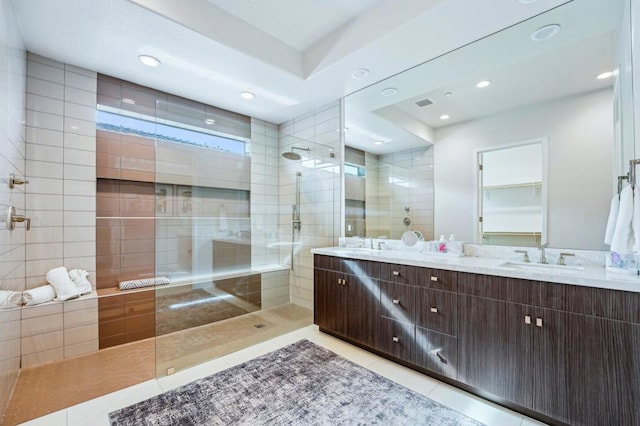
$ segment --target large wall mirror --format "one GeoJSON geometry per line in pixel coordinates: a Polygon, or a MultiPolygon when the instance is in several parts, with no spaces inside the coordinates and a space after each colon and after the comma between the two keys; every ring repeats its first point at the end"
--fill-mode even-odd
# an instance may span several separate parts
{"type": "Polygon", "coordinates": [[[627,173],[628,160],[635,158],[631,62],[630,7],[628,0],[575,0],[354,93],[345,98],[346,190],[345,235],[399,238],[406,229],[420,230],[427,240],[456,233],[458,240],[487,244],[532,245],[547,243],[552,247],[606,250],[603,241],[610,201],[616,190],[616,176],[627,173]],[[539,173],[526,178],[516,178],[517,160],[527,164],[527,157],[511,160],[504,153],[490,163],[505,170],[492,171],[492,176],[503,176],[505,185],[518,186],[505,191],[497,183],[487,191],[484,207],[500,213],[491,225],[495,235],[487,239],[481,225],[483,188],[478,171],[478,155],[504,147],[527,145],[530,141],[542,141],[540,155],[530,161],[539,164],[539,173]],[[537,218],[529,228],[523,226],[523,209],[536,209],[537,218]],[[525,233],[525,241],[498,233],[525,233]],[[527,237],[528,229],[535,229],[535,236],[527,237]],[[503,194],[519,192],[518,197],[503,194]]]}

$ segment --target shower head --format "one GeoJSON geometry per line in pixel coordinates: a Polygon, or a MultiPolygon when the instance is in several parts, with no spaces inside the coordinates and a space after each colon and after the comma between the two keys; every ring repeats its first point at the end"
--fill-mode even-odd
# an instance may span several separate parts
{"type": "Polygon", "coordinates": [[[300,160],[301,158],[301,156],[297,153],[290,151],[286,151],[288,152],[283,152],[282,155],[285,158],[291,160],[300,160]]]}
{"type": "Polygon", "coordinates": [[[301,158],[300,154],[293,152],[296,150],[305,151],[308,153],[310,152],[310,148],[301,148],[293,146],[292,146],[290,151],[283,152],[282,155],[285,158],[291,160],[300,160],[301,158]]]}

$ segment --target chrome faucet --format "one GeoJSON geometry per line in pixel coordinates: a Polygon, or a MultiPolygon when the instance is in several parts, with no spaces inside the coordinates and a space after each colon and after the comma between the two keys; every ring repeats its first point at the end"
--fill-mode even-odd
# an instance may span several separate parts
{"type": "Polygon", "coordinates": [[[523,257],[523,261],[526,263],[529,263],[530,261],[528,254],[529,253],[525,250],[514,250],[515,253],[520,253],[524,255],[523,257]]]}
{"type": "Polygon", "coordinates": [[[538,263],[541,264],[546,264],[548,263],[545,255],[545,248],[549,247],[548,246],[548,243],[545,243],[537,247],[541,252],[540,258],[538,263]]]}

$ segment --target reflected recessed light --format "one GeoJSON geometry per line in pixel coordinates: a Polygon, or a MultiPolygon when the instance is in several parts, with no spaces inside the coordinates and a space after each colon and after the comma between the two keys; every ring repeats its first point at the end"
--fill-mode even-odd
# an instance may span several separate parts
{"type": "Polygon", "coordinates": [[[553,37],[559,33],[561,29],[561,26],[557,24],[550,24],[539,28],[531,34],[530,38],[534,41],[542,41],[547,40],[553,37]]]}
{"type": "Polygon", "coordinates": [[[205,122],[206,124],[211,125],[216,124],[216,121],[213,119],[209,119],[211,118],[205,120],[205,122]]]}
{"type": "Polygon", "coordinates": [[[443,120],[447,120],[451,117],[449,116],[450,115],[444,114],[440,116],[440,119],[443,120]]]}
{"type": "Polygon", "coordinates": [[[394,96],[398,93],[398,89],[397,88],[389,87],[390,88],[386,88],[381,91],[381,94],[386,97],[390,97],[394,96]]]}
{"type": "Polygon", "coordinates": [[[485,80],[478,82],[476,85],[477,88],[484,88],[488,87],[491,83],[492,82],[488,80],[485,80]]]}
{"type": "Polygon", "coordinates": [[[155,67],[159,66],[161,62],[156,58],[152,56],[148,55],[139,55],[138,58],[143,64],[149,67],[155,67]]]}
{"type": "Polygon", "coordinates": [[[351,74],[352,78],[359,80],[359,79],[363,79],[369,76],[370,72],[368,69],[364,68],[359,68],[354,70],[351,74]]]}
{"type": "Polygon", "coordinates": [[[382,141],[375,141],[374,144],[377,145],[382,145],[385,143],[382,141]]]}
{"type": "Polygon", "coordinates": [[[135,100],[128,98],[123,98],[122,101],[123,103],[130,104],[136,104],[135,100]]]}
{"type": "Polygon", "coordinates": [[[247,91],[243,92],[241,92],[240,95],[242,98],[250,100],[251,99],[255,98],[255,94],[251,92],[247,91]]]}
{"type": "Polygon", "coordinates": [[[531,4],[536,2],[539,0],[519,0],[517,1],[521,4],[531,4]]]}
{"type": "Polygon", "coordinates": [[[447,92],[443,95],[447,97],[454,95],[453,94],[452,92],[451,92],[447,92]]]}
{"type": "Polygon", "coordinates": [[[606,71],[608,72],[604,72],[597,75],[596,78],[601,80],[606,79],[607,79],[613,76],[613,71],[606,71]]]}

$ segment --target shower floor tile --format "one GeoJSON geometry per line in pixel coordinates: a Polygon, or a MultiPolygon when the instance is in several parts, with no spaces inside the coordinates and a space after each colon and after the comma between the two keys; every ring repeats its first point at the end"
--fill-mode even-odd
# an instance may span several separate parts
{"type": "MultiPolygon", "coordinates": [[[[112,347],[58,362],[22,369],[5,414],[3,425],[14,425],[55,412],[80,403],[138,384],[166,375],[168,367],[173,367],[177,371],[220,357],[312,324],[313,312],[291,303],[274,308],[256,312],[201,326],[127,344],[112,347]]],[[[174,381],[169,375],[167,383],[174,381]]],[[[221,363],[229,363],[221,359],[221,363]]]]}

